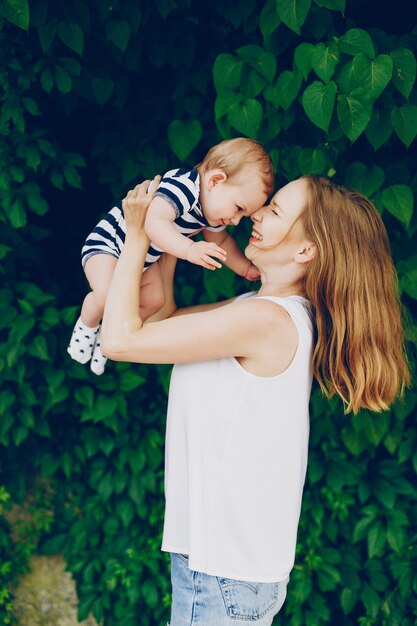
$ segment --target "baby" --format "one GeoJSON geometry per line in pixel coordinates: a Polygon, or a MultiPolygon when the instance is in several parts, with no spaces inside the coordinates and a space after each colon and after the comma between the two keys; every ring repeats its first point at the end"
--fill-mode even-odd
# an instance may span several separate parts
{"type": "MultiPolygon", "coordinates": [[[[264,148],[256,141],[244,137],[224,141],[211,148],[201,163],[191,170],[179,169],[169,171],[162,178],[147,213],[145,228],[151,243],[147,255],[144,269],[146,273],[141,282],[141,318],[146,320],[164,305],[164,294],[161,272],[157,261],[164,252],[212,270],[222,266],[213,257],[220,258],[233,271],[249,280],[259,279],[259,272],[244,255],[225,227],[231,225],[237,225],[242,216],[249,216],[263,205],[273,189],[274,180],[272,163],[264,148]],[[192,241],[189,237],[203,230],[204,241],[192,241]]],[[[125,240],[126,227],[121,205],[113,208],[97,225],[88,237],[82,250],[82,264],[92,290],[85,296],[80,316],[75,325],[68,350],[72,358],[81,363],[85,363],[91,359],[91,370],[98,375],[103,373],[106,359],[100,352],[100,324],[110,280],[125,240]]]]}

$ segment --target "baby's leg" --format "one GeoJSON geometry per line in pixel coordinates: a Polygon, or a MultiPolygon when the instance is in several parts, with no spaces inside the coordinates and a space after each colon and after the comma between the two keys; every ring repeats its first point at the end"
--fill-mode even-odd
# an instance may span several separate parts
{"type": "Polygon", "coordinates": [[[81,320],[88,326],[93,327],[99,324],[103,316],[104,308],[107,294],[113,273],[117,263],[117,258],[109,254],[95,254],[88,259],[85,266],[85,274],[92,290],[87,295],[84,300],[81,312],[81,320]]]}
{"type": "Polygon", "coordinates": [[[140,291],[140,315],[142,320],[144,321],[153,315],[163,307],[165,303],[165,297],[162,276],[159,263],[155,262],[144,273],[142,277],[140,291]]]}
{"type": "Polygon", "coordinates": [[[99,339],[96,337],[99,330],[99,324],[103,315],[105,301],[108,289],[114,269],[118,260],[111,255],[105,254],[95,254],[88,259],[85,266],[85,270],[86,276],[92,289],[85,298],[82,307],[81,314],[75,325],[68,350],[72,358],[79,362],[85,364],[92,356],[93,351],[97,348],[98,354],[95,363],[96,367],[100,362],[99,372],[92,368],[95,373],[103,373],[106,358],[102,356],[99,350],[99,339]]]}

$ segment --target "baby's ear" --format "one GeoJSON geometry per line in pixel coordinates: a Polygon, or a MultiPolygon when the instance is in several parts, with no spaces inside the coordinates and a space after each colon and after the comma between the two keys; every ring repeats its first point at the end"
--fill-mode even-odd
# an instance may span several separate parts
{"type": "Polygon", "coordinates": [[[227,176],[225,172],[221,170],[217,169],[218,170],[211,170],[209,173],[208,188],[210,189],[218,185],[226,182],[227,178],[227,176]]]}

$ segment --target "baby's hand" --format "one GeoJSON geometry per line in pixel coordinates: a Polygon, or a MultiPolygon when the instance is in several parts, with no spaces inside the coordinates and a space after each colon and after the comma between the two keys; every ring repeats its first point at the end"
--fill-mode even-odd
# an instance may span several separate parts
{"type": "Polygon", "coordinates": [[[255,281],[260,280],[261,276],[259,271],[251,262],[247,270],[244,275],[243,275],[246,280],[251,281],[255,281]]]}
{"type": "Polygon", "coordinates": [[[212,242],[198,241],[192,243],[188,249],[186,259],[190,262],[204,267],[211,270],[222,267],[220,263],[211,258],[215,257],[225,262],[227,252],[212,242]]]}

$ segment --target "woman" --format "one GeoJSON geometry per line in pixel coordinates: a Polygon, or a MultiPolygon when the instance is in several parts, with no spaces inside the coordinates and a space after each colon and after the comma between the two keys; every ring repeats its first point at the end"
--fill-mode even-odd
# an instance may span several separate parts
{"type": "Polygon", "coordinates": [[[308,406],[313,373],[327,395],[339,394],[347,411],[363,409],[385,410],[409,381],[394,270],[384,225],[372,203],[360,194],[336,185],[328,179],[308,176],[292,182],[280,189],[269,204],[252,215],[253,229],[245,254],[261,272],[262,286],[257,294],[246,294],[230,301],[175,311],[170,277],[166,278],[170,318],[143,325],[139,315],[139,282],[149,242],[143,228],[147,206],[153,193],[146,194],[147,181],[128,194],[124,205],[128,230],[125,247],[116,268],[105,308],[102,345],[107,356],[115,360],[149,363],[175,363],[169,394],[166,451],[166,507],[162,549],[171,552],[173,595],[171,626],[245,624],[250,620],[262,626],[269,626],[284,602],[289,574],[294,562],[296,538],[307,459],[308,431],[308,406]]]}

